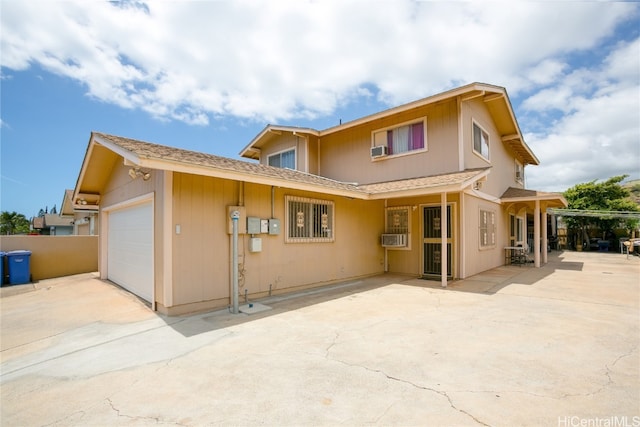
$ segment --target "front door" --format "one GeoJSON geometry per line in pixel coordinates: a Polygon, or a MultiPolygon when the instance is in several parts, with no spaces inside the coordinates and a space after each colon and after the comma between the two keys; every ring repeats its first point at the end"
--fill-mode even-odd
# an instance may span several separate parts
{"type": "MultiPolygon", "coordinates": [[[[441,210],[440,206],[429,206],[423,208],[423,252],[424,256],[423,267],[423,274],[426,276],[441,275],[441,210]]],[[[451,220],[451,206],[448,205],[446,210],[447,214],[447,276],[452,277],[452,235],[451,231],[453,227],[451,220]]]]}

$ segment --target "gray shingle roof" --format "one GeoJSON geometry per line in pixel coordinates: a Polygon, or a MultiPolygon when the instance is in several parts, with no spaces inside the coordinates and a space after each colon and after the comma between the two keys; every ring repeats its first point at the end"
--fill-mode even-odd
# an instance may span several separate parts
{"type": "Polygon", "coordinates": [[[459,172],[455,172],[415,178],[362,185],[359,186],[360,189],[370,194],[375,194],[399,191],[422,189],[428,189],[461,184],[491,168],[480,168],[478,169],[470,169],[459,172]]]}
{"type": "Polygon", "coordinates": [[[156,144],[117,136],[94,132],[93,136],[111,142],[143,159],[163,160],[187,165],[196,166],[263,177],[295,182],[299,182],[328,188],[359,192],[357,186],[306,173],[289,169],[273,167],[257,163],[233,159],[215,155],[156,144]]]}
{"type": "Polygon", "coordinates": [[[91,135],[99,140],[112,143],[133,154],[140,159],[156,160],[185,165],[243,174],[250,180],[251,176],[265,178],[294,183],[300,183],[316,187],[321,191],[338,190],[351,193],[356,197],[366,198],[373,195],[412,190],[435,190],[440,187],[462,184],[490,168],[473,169],[457,172],[393,181],[359,185],[352,183],[342,182],[323,177],[294,170],[274,167],[261,164],[167,146],[101,133],[95,132],[91,135]]]}
{"type": "Polygon", "coordinates": [[[536,199],[534,198],[543,199],[556,199],[562,197],[562,194],[559,193],[545,192],[534,190],[524,189],[512,187],[509,187],[501,197],[501,199],[512,199],[516,198],[531,199],[536,199]]]}

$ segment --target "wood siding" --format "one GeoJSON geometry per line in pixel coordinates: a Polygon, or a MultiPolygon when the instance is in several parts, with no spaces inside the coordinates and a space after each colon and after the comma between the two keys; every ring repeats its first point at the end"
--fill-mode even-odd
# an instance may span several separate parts
{"type": "Polygon", "coordinates": [[[464,164],[466,169],[492,166],[491,172],[487,178],[487,182],[482,186],[482,191],[498,198],[510,187],[523,188],[523,184],[515,180],[515,157],[502,141],[501,137],[485,104],[481,99],[476,99],[462,103],[462,121],[464,164]],[[473,125],[474,121],[489,134],[489,162],[473,151],[473,125]]]}
{"type": "Polygon", "coordinates": [[[450,101],[415,109],[321,137],[320,142],[320,166],[322,175],[337,180],[362,184],[434,175],[458,170],[458,152],[457,109],[455,101],[450,101]],[[370,153],[373,131],[424,117],[426,117],[427,128],[426,151],[418,152],[372,160],[370,153]]]}
{"type": "Polygon", "coordinates": [[[245,205],[246,217],[271,218],[272,213],[283,225],[279,235],[260,234],[255,236],[262,239],[262,251],[249,252],[249,235],[239,235],[239,292],[244,297],[245,288],[250,298],[268,295],[269,291],[276,293],[379,273],[383,272],[383,251],[378,240],[384,226],[384,210],[382,201],[369,202],[319,194],[275,188],[273,192],[269,186],[177,173],[174,177],[173,204],[173,222],[180,225],[180,235],[173,235],[173,310],[168,311],[175,313],[199,309],[225,306],[230,303],[231,236],[228,232],[227,206],[245,205]],[[285,243],[285,206],[284,199],[286,195],[333,201],[335,205],[335,241],[330,243],[285,243]]]}

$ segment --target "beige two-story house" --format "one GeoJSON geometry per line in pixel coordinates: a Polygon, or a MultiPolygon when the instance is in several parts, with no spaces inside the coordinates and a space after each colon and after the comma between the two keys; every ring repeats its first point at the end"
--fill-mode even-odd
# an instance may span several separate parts
{"type": "Polygon", "coordinates": [[[505,89],[491,85],[475,83],[323,130],[269,125],[239,153],[250,161],[237,160],[98,133],[92,133],[74,193],[74,206],[99,212],[101,276],[125,287],[151,303],[154,308],[170,314],[228,306],[231,299],[233,221],[229,213],[239,211],[237,247],[239,294],[253,298],[389,272],[436,279],[443,284],[505,264],[505,248],[519,244],[529,248],[536,267],[546,262],[547,221],[545,208],[567,206],[561,195],[525,189],[525,166],[540,163],[522,137],[505,89]]]}

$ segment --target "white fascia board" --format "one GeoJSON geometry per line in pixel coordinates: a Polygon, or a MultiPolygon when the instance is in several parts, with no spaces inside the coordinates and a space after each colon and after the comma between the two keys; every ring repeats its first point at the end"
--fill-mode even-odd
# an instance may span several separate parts
{"type": "Polygon", "coordinates": [[[504,88],[499,87],[482,83],[474,83],[437,94],[395,107],[338,125],[326,129],[319,132],[319,137],[329,134],[365,123],[392,115],[404,112],[409,110],[460,96],[473,91],[487,91],[500,93],[504,93],[504,88]]]}
{"type": "Polygon", "coordinates": [[[309,128],[294,127],[290,126],[267,125],[257,136],[252,139],[250,143],[245,146],[240,152],[239,155],[244,158],[248,152],[261,149],[254,147],[254,145],[270,132],[290,132],[300,134],[310,134],[315,136],[319,136],[319,131],[309,128]]]}
{"type": "Polygon", "coordinates": [[[406,190],[400,190],[384,192],[374,193],[369,193],[369,199],[374,200],[397,198],[414,197],[418,196],[435,195],[440,194],[444,192],[449,193],[461,192],[464,188],[459,184],[455,184],[453,185],[447,185],[428,188],[421,188],[406,190]]]}
{"type": "Polygon", "coordinates": [[[76,182],[76,185],[73,192],[72,199],[72,203],[75,209],[75,201],[80,191],[80,185],[82,182],[88,166],[88,160],[91,156],[95,142],[91,139],[89,142],[85,156],[82,164],[81,169],[76,182]]]}
{"type": "Polygon", "coordinates": [[[134,153],[123,148],[118,145],[113,143],[98,136],[93,136],[92,139],[94,142],[99,144],[105,147],[124,158],[125,165],[128,162],[134,165],[140,165],[141,159],[134,153]]]}

